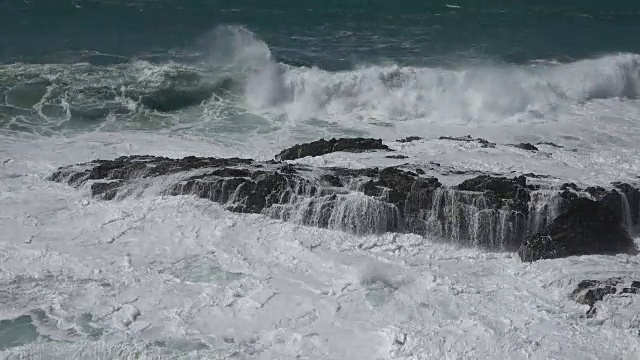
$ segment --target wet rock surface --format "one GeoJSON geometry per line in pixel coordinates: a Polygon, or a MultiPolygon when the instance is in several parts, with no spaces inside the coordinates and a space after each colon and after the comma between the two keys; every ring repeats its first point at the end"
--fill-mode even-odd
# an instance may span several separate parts
{"type": "Polygon", "coordinates": [[[410,136],[408,137],[396,140],[397,142],[402,143],[407,143],[415,141],[421,140],[424,138],[417,136],[410,136]]]}
{"type": "Polygon", "coordinates": [[[334,139],[326,140],[322,139],[313,142],[296,145],[281,152],[276,156],[276,160],[292,160],[310,156],[318,156],[340,151],[353,152],[360,152],[372,150],[383,150],[390,151],[389,147],[383,144],[381,139],[355,138],[346,138],[334,139]]]}
{"type": "Polygon", "coordinates": [[[557,148],[564,148],[564,146],[559,145],[552,142],[538,142],[537,145],[545,145],[557,148]]]}
{"type": "Polygon", "coordinates": [[[519,144],[514,144],[513,146],[517,148],[530,151],[537,151],[539,150],[536,146],[529,143],[521,143],[519,144]]]}
{"type": "Polygon", "coordinates": [[[497,145],[496,144],[488,141],[488,140],[480,138],[473,138],[469,135],[466,136],[458,137],[442,136],[438,139],[443,140],[447,140],[463,142],[476,142],[480,144],[483,148],[493,148],[497,145]]]}
{"type": "Polygon", "coordinates": [[[520,258],[524,261],[532,261],[577,255],[599,254],[638,253],[631,237],[630,230],[625,224],[626,217],[624,199],[618,191],[613,190],[599,194],[599,197],[593,200],[565,190],[560,208],[561,212],[549,225],[540,232],[525,239],[519,251],[520,258]]]}
{"type": "Polygon", "coordinates": [[[629,218],[627,220],[631,226],[636,226],[640,225],[640,190],[637,188],[625,183],[616,182],[612,184],[615,188],[619,190],[624,199],[623,199],[628,207],[629,214],[629,218]]]}
{"type": "Polygon", "coordinates": [[[605,297],[610,295],[615,296],[620,296],[640,294],[640,281],[629,281],[619,277],[616,277],[603,280],[584,280],[580,282],[570,296],[573,300],[581,304],[589,305],[589,309],[586,314],[588,318],[596,315],[597,311],[595,306],[597,302],[602,301],[605,297]]]}
{"type": "MultiPolygon", "coordinates": [[[[148,192],[164,195],[193,195],[219,203],[232,212],[257,213],[306,225],[342,230],[358,234],[398,232],[432,236],[457,244],[518,252],[524,262],[575,255],[637,253],[631,237],[638,220],[640,197],[638,188],[630,184],[616,183],[609,188],[591,187],[582,190],[574,184],[566,183],[556,188],[540,190],[538,185],[528,184],[527,176],[506,177],[490,174],[464,173],[468,178],[454,186],[443,186],[437,177],[429,176],[420,168],[406,164],[395,167],[354,169],[334,167],[316,167],[271,160],[264,162],[238,158],[187,157],[180,159],[142,155],[135,155],[109,160],[99,160],[60,168],[50,176],[50,180],[90,189],[92,196],[107,200],[115,200],[148,192]]],[[[293,146],[282,152],[278,158],[292,158],[348,149],[388,149],[379,140],[371,139],[332,140],[293,146]]],[[[442,166],[432,162],[436,170],[442,166]]]]}

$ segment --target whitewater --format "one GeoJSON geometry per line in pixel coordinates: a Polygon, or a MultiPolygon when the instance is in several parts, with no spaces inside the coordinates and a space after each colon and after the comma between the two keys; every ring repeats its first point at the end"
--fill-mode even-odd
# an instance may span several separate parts
{"type": "MultiPolygon", "coordinates": [[[[213,202],[189,196],[161,196],[152,189],[137,197],[108,202],[90,198],[88,189],[75,189],[45,179],[60,166],[127,155],[242,157],[267,161],[287,146],[324,137],[363,136],[380,138],[407,159],[389,159],[377,153],[335,153],[292,161],[300,164],[357,168],[397,165],[408,162],[428,168],[434,162],[459,170],[509,175],[531,172],[584,186],[640,180],[640,54],[614,53],[572,61],[533,61],[518,65],[488,60],[429,66],[413,66],[390,63],[363,63],[350,70],[334,70],[278,59],[260,37],[240,25],[215,29],[197,54],[185,52],[168,59],[123,59],[105,53],[81,53],[81,61],[45,64],[15,63],[0,65],[0,317],[0,355],[4,358],[67,358],[408,359],[637,359],[640,352],[640,299],[636,296],[604,298],[594,319],[583,316],[588,307],[568,298],[581,279],[617,277],[640,279],[640,255],[586,256],[521,263],[516,254],[456,246],[439,239],[409,234],[356,235],[276,220],[260,215],[231,213],[213,202]],[[439,140],[440,135],[482,137],[498,144],[495,148],[439,140]],[[536,153],[509,146],[519,142],[542,143],[536,153]],[[395,140],[417,134],[422,140],[403,144],[395,140]]],[[[440,181],[455,184],[466,176],[453,173],[440,181]]]]}

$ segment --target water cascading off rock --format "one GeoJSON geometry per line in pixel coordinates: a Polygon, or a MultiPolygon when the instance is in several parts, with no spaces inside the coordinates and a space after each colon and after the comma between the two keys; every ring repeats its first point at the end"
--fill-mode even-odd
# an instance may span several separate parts
{"type": "MultiPolygon", "coordinates": [[[[396,232],[435,236],[460,245],[518,252],[523,261],[588,254],[636,253],[630,234],[638,222],[639,191],[629,184],[618,184],[611,190],[579,189],[575,186],[564,186],[560,189],[538,189],[528,184],[525,175],[512,178],[483,175],[468,179],[455,186],[443,186],[437,178],[425,176],[398,167],[355,169],[314,167],[277,161],[259,162],[249,159],[229,159],[188,157],[181,159],[147,156],[131,156],[108,160],[101,160],[60,168],[48,179],[78,187],[90,186],[92,196],[108,200],[117,199],[149,191],[172,195],[195,195],[221,204],[230,211],[245,213],[257,213],[306,225],[346,231],[357,234],[396,232]]],[[[347,151],[349,142],[342,141],[337,151],[347,151]]],[[[305,153],[304,144],[297,146],[295,153],[305,153]]],[[[358,139],[356,145],[379,143],[358,139]]]]}

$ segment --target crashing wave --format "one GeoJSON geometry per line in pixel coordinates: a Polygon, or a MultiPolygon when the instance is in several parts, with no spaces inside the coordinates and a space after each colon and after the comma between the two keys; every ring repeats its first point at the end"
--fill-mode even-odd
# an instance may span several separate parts
{"type": "Polygon", "coordinates": [[[201,54],[187,63],[169,62],[159,63],[137,60],[127,63],[100,65],[86,63],[37,65],[17,64],[0,66],[0,113],[32,125],[65,127],[72,123],[99,123],[111,120],[133,125],[160,119],[161,126],[172,127],[182,121],[214,122],[222,118],[252,113],[268,122],[287,121],[290,126],[313,119],[342,123],[365,131],[370,124],[390,126],[409,120],[424,124],[512,121],[552,121],[560,114],[570,112],[572,107],[600,99],[637,99],[640,95],[640,54],[618,54],[566,63],[541,63],[521,65],[500,64],[463,66],[455,68],[368,65],[346,71],[328,71],[317,67],[297,66],[277,62],[268,45],[248,30],[239,26],[223,26],[204,37],[201,54]]]}

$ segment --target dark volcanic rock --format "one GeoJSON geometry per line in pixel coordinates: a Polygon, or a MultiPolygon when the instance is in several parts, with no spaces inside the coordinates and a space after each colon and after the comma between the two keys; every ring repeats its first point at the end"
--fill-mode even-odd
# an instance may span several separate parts
{"type": "Polygon", "coordinates": [[[587,193],[588,193],[597,199],[602,197],[603,196],[607,193],[607,190],[602,187],[598,186],[593,187],[592,185],[591,187],[587,187],[584,191],[587,193]]]}
{"type": "Polygon", "coordinates": [[[556,143],[550,142],[538,142],[537,145],[547,145],[553,147],[560,148],[564,148],[563,146],[555,144],[556,143]]]}
{"type": "Polygon", "coordinates": [[[513,145],[514,147],[519,148],[524,150],[533,151],[538,151],[538,148],[535,146],[529,143],[519,143],[521,144],[517,144],[513,145]]]}
{"type": "Polygon", "coordinates": [[[89,186],[93,196],[107,200],[116,199],[146,191],[152,191],[172,195],[195,195],[221,204],[231,212],[260,213],[280,219],[293,221],[307,225],[339,229],[356,233],[371,233],[392,231],[434,235],[449,239],[457,243],[504,249],[517,248],[526,231],[526,207],[519,202],[528,196],[522,187],[524,179],[482,178],[466,181],[464,192],[451,188],[444,188],[436,178],[425,177],[413,172],[392,167],[380,169],[315,168],[273,161],[259,163],[248,159],[226,159],[189,157],[180,159],[146,156],[130,156],[108,161],[102,160],[61,168],[51,175],[50,180],[68,183],[76,187],[89,186]]]}
{"type": "Polygon", "coordinates": [[[417,136],[410,136],[405,138],[396,140],[397,142],[401,143],[405,143],[421,140],[424,138],[417,136]]]}
{"type": "Polygon", "coordinates": [[[630,185],[616,184],[618,191],[592,187],[589,192],[579,192],[576,186],[567,183],[557,190],[536,190],[528,185],[526,176],[511,178],[488,175],[481,175],[464,181],[456,186],[443,186],[435,177],[427,177],[422,169],[411,171],[400,167],[351,169],[311,167],[276,161],[257,162],[251,159],[186,157],[182,159],[148,156],[130,156],[109,160],[101,160],[60,168],[50,176],[50,180],[90,189],[92,196],[107,200],[140,195],[144,192],[169,195],[193,195],[219,203],[232,212],[257,213],[306,225],[343,230],[359,234],[389,232],[406,232],[439,237],[460,245],[479,246],[504,250],[520,250],[520,256],[525,261],[584,254],[611,254],[636,251],[628,232],[629,209],[637,209],[637,189],[630,185]]]}
{"type": "Polygon", "coordinates": [[[485,191],[489,190],[494,192],[501,198],[511,198],[515,197],[518,190],[526,187],[526,177],[523,176],[511,179],[503,177],[495,177],[487,175],[483,175],[463,181],[462,183],[458,185],[458,189],[468,191],[485,191]]]}
{"type": "Polygon", "coordinates": [[[391,155],[385,156],[385,158],[398,159],[405,159],[409,158],[408,156],[399,154],[397,155],[391,155]]]}
{"type": "Polygon", "coordinates": [[[521,176],[524,176],[528,178],[543,179],[553,178],[551,177],[553,176],[547,175],[537,174],[533,173],[526,173],[521,176]]]}
{"type": "Polygon", "coordinates": [[[355,138],[344,138],[336,139],[334,138],[328,141],[323,139],[309,143],[299,144],[284,150],[275,156],[277,160],[292,160],[310,156],[318,156],[334,152],[342,151],[355,152],[360,152],[370,150],[381,150],[392,151],[387,146],[383,144],[381,139],[355,138]]]}
{"type": "Polygon", "coordinates": [[[493,148],[497,145],[494,143],[492,143],[484,139],[480,138],[473,138],[469,135],[461,137],[456,137],[442,136],[438,139],[443,140],[461,141],[464,142],[478,142],[484,148],[493,148]]]}
{"type": "Polygon", "coordinates": [[[576,184],[574,183],[565,183],[561,185],[560,190],[564,191],[565,190],[571,190],[578,191],[580,190],[576,184]]]}
{"type": "Polygon", "coordinates": [[[531,261],[576,255],[601,254],[636,253],[635,246],[624,223],[623,200],[621,195],[616,191],[611,191],[602,196],[600,200],[596,201],[583,197],[577,197],[571,200],[565,212],[556,217],[545,230],[526,239],[518,252],[523,261],[531,261]]]}
{"type": "Polygon", "coordinates": [[[636,294],[640,293],[640,288],[632,286],[639,282],[633,281],[630,284],[626,281],[619,277],[614,277],[604,280],[584,280],[580,282],[570,296],[573,300],[581,304],[588,305],[590,307],[587,313],[587,317],[591,317],[595,316],[596,312],[595,304],[599,301],[602,301],[607,295],[612,295],[636,294]]]}
{"type": "Polygon", "coordinates": [[[584,280],[579,283],[576,289],[572,292],[571,297],[573,300],[581,304],[589,305],[592,306],[595,302],[603,300],[606,295],[618,293],[617,286],[624,281],[620,278],[610,278],[604,281],[594,280],[584,280]]]}
{"type": "Polygon", "coordinates": [[[626,203],[626,205],[629,209],[629,219],[631,222],[630,226],[635,226],[639,225],[640,221],[640,190],[626,183],[616,182],[612,184],[616,189],[620,190],[621,194],[624,195],[624,200],[626,203]]]}
{"type": "Polygon", "coordinates": [[[503,177],[494,177],[487,175],[482,175],[477,177],[463,181],[457,188],[465,191],[492,192],[500,199],[506,199],[512,201],[512,208],[526,215],[528,214],[528,204],[530,200],[530,196],[526,182],[526,177],[522,176],[511,179],[503,177]]]}

